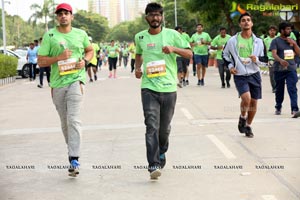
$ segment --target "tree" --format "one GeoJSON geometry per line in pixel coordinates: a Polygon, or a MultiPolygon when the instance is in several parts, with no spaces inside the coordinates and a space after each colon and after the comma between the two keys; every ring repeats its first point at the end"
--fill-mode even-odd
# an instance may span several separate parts
{"type": "MultiPolygon", "coordinates": [[[[231,14],[232,13],[237,11],[237,9],[240,9],[237,4],[233,1],[229,0],[213,0],[215,1],[207,0],[188,0],[186,3],[186,7],[192,12],[200,12],[205,14],[205,17],[208,23],[214,23],[215,20],[225,16],[225,18],[227,22],[231,34],[232,34],[236,33],[235,28],[231,14]]],[[[252,3],[257,2],[254,0],[239,0],[238,2],[242,4],[243,3],[252,3]]]]}
{"type": "Polygon", "coordinates": [[[44,20],[45,28],[46,33],[48,30],[48,18],[54,18],[53,14],[54,12],[55,5],[53,0],[44,0],[44,4],[42,6],[36,3],[31,5],[30,8],[32,10],[34,10],[34,12],[30,17],[28,21],[31,24],[35,27],[37,23],[38,20],[44,20]]]}
{"type": "Polygon", "coordinates": [[[72,22],[72,26],[82,29],[86,31],[88,35],[92,37],[94,41],[99,41],[99,42],[105,39],[109,29],[108,24],[107,18],[95,13],[89,12],[83,10],[79,10],[78,12],[74,14],[74,21],[72,22]]]}

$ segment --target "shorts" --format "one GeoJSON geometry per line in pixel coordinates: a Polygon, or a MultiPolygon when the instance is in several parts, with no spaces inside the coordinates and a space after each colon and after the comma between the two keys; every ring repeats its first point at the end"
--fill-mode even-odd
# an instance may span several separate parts
{"type": "Polygon", "coordinates": [[[87,67],[89,68],[90,67],[96,67],[98,66],[91,63],[88,63],[87,67]]]}
{"type": "Polygon", "coordinates": [[[262,94],[261,79],[260,72],[256,72],[256,73],[246,76],[239,76],[235,75],[234,77],[234,81],[239,94],[239,96],[247,92],[250,92],[251,98],[254,99],[260,99],[262,98],[262,94]]]}
{"type": "Polygon", "coordinates": [[[208,57],[209,59],[208,55],[199,55],[195,54],[194,57],[195,64],[200,64],[206,67],[208,67],[208,57]]]}
{"type": "Polygon", "coordinates": [[[176,60],[178,71],[178,73],[183,73],[181,72],[186,73],[187,71],[187,67],[185,58],[181,57],[177,57],[176,60]]]}

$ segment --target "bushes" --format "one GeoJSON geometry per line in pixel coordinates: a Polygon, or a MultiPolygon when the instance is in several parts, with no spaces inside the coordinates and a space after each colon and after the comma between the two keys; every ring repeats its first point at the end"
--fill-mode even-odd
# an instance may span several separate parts
{"type": "Polygon", "coordinates": [[[16,75],[18,60],[18,59],[12,56],[8,56],[3,54],[0,54],[0,79],[3,78],[11,77],[16,75]]]}

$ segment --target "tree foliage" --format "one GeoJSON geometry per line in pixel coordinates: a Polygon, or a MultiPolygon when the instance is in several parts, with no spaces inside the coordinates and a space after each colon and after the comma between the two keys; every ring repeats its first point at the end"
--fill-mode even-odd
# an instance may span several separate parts
{"type": "Polygon", "coordinates": [[[99,41],[99,42],[104,40],[109,31],[108,22],[106,18],[98,14],[93,13],[82,10],[81,10],[74,14],[74,19],[72,23],[72,26],[82,29],[86,31],[88,35],[92,37],[94,41],[99,41]]]}
{"type": "Polygon", "coordinates": [[[31,10],[34,10],[34,12],[30,17],[28,21],[30,23],[35,27],[38,21],[39,20],[43,20],[45,27],[45,31],[48,31],[48,18],[54,18],[54,15],[53,15],[56,4],[53,4],[54,1],[52,0],[44,0],[44,4],[42,6],[38,4],[32,4],[30,7],[31,10]]]}

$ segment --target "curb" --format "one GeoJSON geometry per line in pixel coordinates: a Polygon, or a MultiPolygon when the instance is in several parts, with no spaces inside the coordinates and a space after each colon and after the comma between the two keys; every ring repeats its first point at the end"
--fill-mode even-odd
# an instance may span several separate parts
{"type": "Polygon", "coordinates": [[[14,75],[13,77],[9,77],[0,79],[0,87],[6,85],[13,83],[16,81],[16,77],[14,75]]]}

